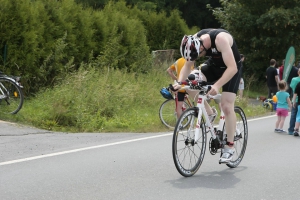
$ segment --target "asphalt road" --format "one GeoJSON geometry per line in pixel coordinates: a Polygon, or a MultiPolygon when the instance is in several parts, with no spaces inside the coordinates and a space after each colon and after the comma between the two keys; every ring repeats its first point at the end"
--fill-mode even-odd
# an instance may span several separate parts
{"type": "MultiPolygon", "coordinates": [[[[273,132],[276,116],[269,116],[264,118],[248,120],[249,129],[248,146],[242,163],[236,169],[230,169],[225,165],[218,165],[218,155],[212,156],[207,150],[204,161],[200,169],[193,177],[185,178],[178,173],[173,163],[171,149],[172,133],[142,133],[138,134],[126,133],[80,133],[72,134],[51,132],[14,124],[10,124],[0,121],[1,132],[0,137],[0,200],[28,199],[32,200],[53,199],[72,200],[93,199],[136,200],[146,199],[161,200],[194,199],[213,200],[217,199],[248,200],[296,200],[300,199],[299,184],[300,177],[299,158],[299,137],[273,132]]],[[[289,117],[284,128],[287,129],[289,117]]]]}

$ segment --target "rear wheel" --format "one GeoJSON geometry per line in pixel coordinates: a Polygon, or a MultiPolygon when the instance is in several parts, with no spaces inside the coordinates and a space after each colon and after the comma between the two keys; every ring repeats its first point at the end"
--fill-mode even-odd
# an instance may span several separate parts
{"type": "MultiPolygon", "coordinates": [[[[177,114],[175,108],[176,110],[175,100],[173,99],[169,99],[162,103],[159,110],[159,115],[160,119],[165,126],[171,129],[174,129],[177,121],[177,114]]],[[[188,103],[185,100],[183,106],[185,109],[190,107],[188,103]]]]}
{"type": "Polygon", "coordinates": [[[10,114],[15,114],[22,108],[23,102],[23,94],[21,89],[14,81],[9,78],[4,77],[0,77],[0,111],[1,113],[10,114]]]}
{"type": "MultiPolygon", "coordinates": [[[[235,152],[233,156],[232,161],[227,164],[226,165],[231,168],[234,168],[238,166],[241,162],[245,154],[246,149],[247,145],[248,135],[248,131],[247,120],[244,112],[242,109],[242,108],[236,106],[234,109],[236,114],[236,129],[234,139],[234,144],[235,152]]],[[[224,126],[223,133],[225,133],[225,128],[225,127],[224,126]]]]}
{"type": "Polygon", "coordinates": [[[197,172],[201,165],[203,161],[205,153],[207,136],[206,133],[203,119],[201,119],[200,135],[197,141],[195,139],[195,131],[197,123],[198,108],[194,107],[195,108],[190,108],[185,111],[180,117],[176,125],[173,136],[172,147],[173,160],[177,170],[183,176],[188,177],[193,175],[197,172]],[[182,125],[186,124],[186,126],[182,125]]]}

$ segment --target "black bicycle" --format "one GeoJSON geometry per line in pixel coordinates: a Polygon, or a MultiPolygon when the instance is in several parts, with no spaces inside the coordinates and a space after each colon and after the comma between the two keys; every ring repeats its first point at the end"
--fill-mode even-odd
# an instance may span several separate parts
{"type": "Polygon", "coordinates": [[[22,90],[23,87],[20,82],[20,77],[18,76],[10,76],[6,75],[1,72],[0,73],[0,111],[1,113],[10,114],[15,114],[19,112],[22,107],[24,99],[24,96],[22,90]]]}

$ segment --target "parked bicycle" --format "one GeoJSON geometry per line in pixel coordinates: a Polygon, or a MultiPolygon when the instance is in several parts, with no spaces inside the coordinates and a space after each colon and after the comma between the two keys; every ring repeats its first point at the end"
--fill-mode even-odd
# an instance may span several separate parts
{"type": "MultiPolygon", "coordinates": [[[[170,91],[170,87],[165,87],[161,89],[160,92],[165,99],[166,99],[161,105],[159,109],[159,117],[163,124],[167,127],[171,129],[174,129],[178,118],[177,116],[177,112],[176,112],[178,104],[177,105],[178,100],[177,97],[177,93],[173,93],[173,95],[170,91]]],[[[188,93],[185,94],[185,95],[183,104],[181,109],[184,111],[188,108],[193,107],[194,105],[190,100],[188,97],[188,93]]]]}
{"type": "MultiPolygon", "coordinates": [[[[208,98],[206,95],[210,87],[206,82],[190,81],[192,82],[183,82],[186,86],[182,87],[185,88],[199,90],[197,105],[196,107],[189,108],[183,112],[176,124],[174,131],[172,145],[172,150],[173,160],[178,171],[181,175],[186,177],[193,176],[199,169],[203,161],[205,155],[208,133],[211,135],[209,142],[209,150],[212,155],[219,153],[221,157],[222,155],[221,149],[227,144],[227,135],[225,129],[225,119],[223,111],[221,110],[219,125],[215,129],[209,119],[209,117],[204,106],[204,102],[208,98]],[[188,125],[184,125],[187,123],[188,121],[188,125]]],[[[248,137],[248,128],[245,114],[241,108],[236,106],[234,109],[237,118],[236,129],[234,139],[234,143],[235,153],[232,160],[228,163],[226,165],[231,168],[237,167],[241,162],[245,154],[248,137]]],[[[221,94],[213,96],[209,96],[209,98],[216,99],[221,99],[221,94]]]]}
{"type": "Polygon", "coordinates": [[[22,90],[23,87],[20,82],[20,77],[16,76],[10,76],[6,75],[1,72],[0,73],[0,111],[1,113],[10,114],[15,114],[19,112],[19,111],[22,107],[24,99],[24,96],[22,90]]]}

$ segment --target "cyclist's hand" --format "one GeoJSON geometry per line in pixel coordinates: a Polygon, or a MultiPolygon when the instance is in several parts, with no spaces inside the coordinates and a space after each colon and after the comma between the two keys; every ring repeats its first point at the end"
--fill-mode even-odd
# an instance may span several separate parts
{"type": "Polygon", "coordinates": [[[173,85],[173,89],[176,91],[180,89],[181,89],[181,85],[177,83],[176,83],[173,85]]]}
{"type": "Polygon", "coordinates": [[[212,95],[213,96],[218,94],[219,92],[219,90],[216,86],[212,85],[211,88],[207,94],[208,95],[212,95]]]}

